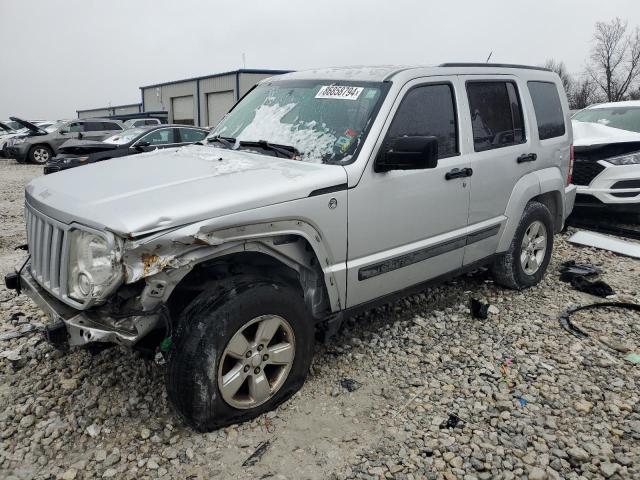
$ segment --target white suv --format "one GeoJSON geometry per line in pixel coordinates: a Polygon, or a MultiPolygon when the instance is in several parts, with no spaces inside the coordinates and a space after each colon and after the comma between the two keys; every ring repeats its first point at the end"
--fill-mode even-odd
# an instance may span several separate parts
{"type": "Polygon", "coordinates": [[[577,113],[573,117],[575,160],[573,175],[573,183],[577,185],[576,206],[628,213],[640,214],[640,100],[593,105],[577,113]]]}
{"type": "Polygon", "coordinates": [[[167,352],[167,392],[177,411],[198,430],[208,430],[254,417],[286,400],[302,386],[311,362],[315,330],[334,331],[345,316],[484,265],[490,267],[498,284],[519,290],[539,283],[551,259],[554,237],[573,208],[575,188],[570,182],[572,133],[567,102],[559,76],[547,70],[529,67],[483,64],[446,64],[435,67],[338,68],[286,74],[262,81],[229,112],[203,144],[139,154],[135,162],[117,159],[34,179],[26,188],[26,222],[30,259],[19,273],[6,276],[7,288],[22,289],[57,321],[48,329],[50,340],[75,346],[98,341],[167,352]]]}

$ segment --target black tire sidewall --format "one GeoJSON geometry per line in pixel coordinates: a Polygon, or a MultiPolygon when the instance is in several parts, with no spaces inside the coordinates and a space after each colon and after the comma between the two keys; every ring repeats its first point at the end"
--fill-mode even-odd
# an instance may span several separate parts
{"type": "Polygon", "coordinates": [[[526,288],[535,285],[541,281],[545,274],[552,255],[553,245],[554,241],[553,239],[554,231],[550,211],[543,205],[536,202],[528,205],[526,210],[516,232],[512,253],[516,279],[521,288],[526,288]],[[545,226],[547,235],[546,236],[547,244],[543,263],[534,275],[529,275],[523,270],[520,259],[523,237],[530,225],[535,221],[539,221],[545,226]]]}
{"type": "Polygon", "coordinates": [[[51,158],[53,157],[53,152],[51,148],[46,145],[34,145],[34,146],[30,148],[28,155],[28,161],[31,163],[39,165],[44,165],[48,162],[37,162],[34,158],[34,153],[36,149],[41,148],[47,150],[49,154],[49,157],[47,161],[52,159],[51,158]]]}
{"type": "Polygon", "coordinates": [[[182,417],[198,431],[207,431],[252,418],[272,409],[293,395],[304,383],[313,354],[314,331],[312,322],[305,308],[301,291],[284,283],[255,279],[235,279],[231,284],[216,287],[211,291],[205,291],[192,301],[185,311],[174,335],[174,342],[169,357],[167,377],[167,387],[170,399],[182,417]],[[285,383],[273,397],[263,404],[251,409],[242,410],[231,407],[222,398],[217,385],[218,368],[223,351],[231,337],[250,320],[265,314],[278,315],[286,319],[294,331],[296,348],[294,361],[285,383]]]}

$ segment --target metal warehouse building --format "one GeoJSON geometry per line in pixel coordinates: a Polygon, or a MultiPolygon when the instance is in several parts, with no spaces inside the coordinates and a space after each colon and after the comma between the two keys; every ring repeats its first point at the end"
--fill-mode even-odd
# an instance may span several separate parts
{"type": "Polygon", "coordinates": [[[236,102],[240,98],[262,79],[272,76],[290,72],[283,70],[269,70],[242,69],[208,76],[204,76],[140,87],[142,96],[142,111],[168,111],[168,123],[173,123],[204,126],[215,126],[236,102]]]}
{"type": "Polygon", "coordinates": [[[135,104],[131,104],[84,110],[76,110],[78,118],[105,117],[116,115],[122,115],[142,112],[142,104],[139,103],[135,104]]]}

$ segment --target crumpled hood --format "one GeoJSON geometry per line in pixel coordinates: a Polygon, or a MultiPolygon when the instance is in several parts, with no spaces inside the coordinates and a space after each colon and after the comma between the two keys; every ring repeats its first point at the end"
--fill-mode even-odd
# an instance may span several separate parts
{"type": "Polygon", "coordinates": [[[574,121],[572,122],[574,141],[574,147],[581,147],[610,144],[632,142],[640,142],[640,133],[638,133],[594,123],[574,121]]]}
{"type": "Polygon", "coordinates": [[[306,197],[313,191],[346,183],[346,172],[342,166],[317,164],[207,146],[192,145],[176,149],[159,150],[130,157],[117,158],[33,179],[26,187],[26,200],[36,209],[64,223],[76,222],[96,228],[104,228],[126,237],[132,237],[194,222],[306,197]]]}

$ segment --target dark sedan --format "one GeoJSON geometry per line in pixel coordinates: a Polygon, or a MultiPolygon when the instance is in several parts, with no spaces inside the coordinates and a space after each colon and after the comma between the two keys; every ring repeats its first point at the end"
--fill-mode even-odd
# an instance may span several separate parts
{"type": "Polygon", "coordinates": [[[207,129],[178,125],[158,125],[158,126],[131,128],[109,137],[101,141],[81,140],[69,140],[59,148],[59,154],[45,164],[44,173],[48,174],[87,164],[114,158],[152,151],[161,148],[177,147],[194,143],[203,140],[208,133],[207,129]]]}

